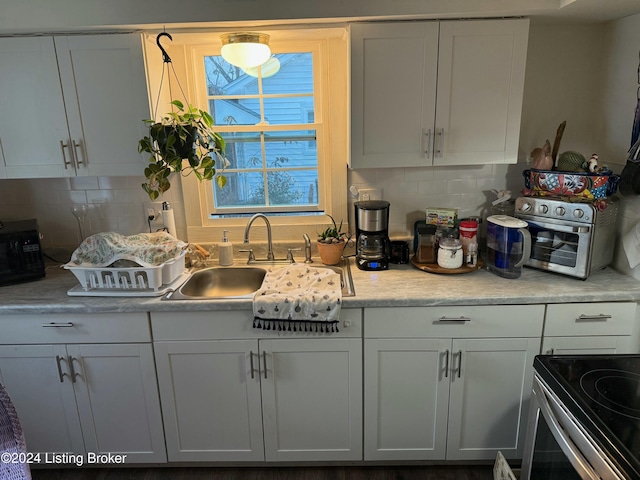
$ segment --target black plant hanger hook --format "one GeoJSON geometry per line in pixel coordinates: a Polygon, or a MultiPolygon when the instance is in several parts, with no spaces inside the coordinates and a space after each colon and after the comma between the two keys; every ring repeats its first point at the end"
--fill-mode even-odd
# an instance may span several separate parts
{"type": "Polygon", "coordinates": [[[164,48],[163,47],[160,42],[160,37],[166,36],[167,37],[172,41],[172,37],[169,33],[162,31],[164,32],[159,33],[156,38],[156,43],[162,53],[164,63],[171,63],[171,59],[164,48]]]}

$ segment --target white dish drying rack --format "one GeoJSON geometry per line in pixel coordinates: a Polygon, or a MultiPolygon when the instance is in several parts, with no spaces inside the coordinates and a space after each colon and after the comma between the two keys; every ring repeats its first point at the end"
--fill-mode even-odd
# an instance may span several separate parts
{"type": "Polygon", "coordinates": [[[186,280],[189,274],[185,269],[185,250],[178,257],[161,265],[150,267],[99,267],[66,265],[62,267],[71,271],[79,281],[80,285],[74,287],[67,292],[69,296],[160,296],[174,289],[186,280]]]}

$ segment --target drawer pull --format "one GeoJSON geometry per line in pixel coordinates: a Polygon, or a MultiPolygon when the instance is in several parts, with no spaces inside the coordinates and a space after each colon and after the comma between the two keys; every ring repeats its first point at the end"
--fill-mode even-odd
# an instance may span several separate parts
{"type": "Polygon", "coordinates": [[[470,322],[472,318],[463,316],[457,317],[449,317],[443,316],[436,320],[439,322],[470,322]]]}
{"type": "Polygon", "coordinates": [[[52,328],[63,327],[72,327],[75,325],[71,322],[59,323],[55,322],[51,322],[46,324],[42,324],[42,327],[49,328],[54,327],[52,328]]]}
{"type": "Polygon", "coordinates": [[[612,318],[612,315],[603,314],[593,315],[588,315],[582,314],[575,320],[578,321],[600,321],[610,319],[612,318]]]}

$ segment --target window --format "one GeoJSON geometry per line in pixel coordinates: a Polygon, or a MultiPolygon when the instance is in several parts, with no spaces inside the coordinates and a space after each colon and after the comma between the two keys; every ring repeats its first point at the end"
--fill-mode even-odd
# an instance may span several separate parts
{"type": "Polygon", "coordinates": [[[327,213],[347,222],[346,203],[346,173],[348,154],[348,106],[347,31],[343,27],[308,30],[270,31],[272,54],[280,65],[276,73],[256,71],[245,72],[225,62],[220,55],[220,45],[203,44],[194,36],[185,36],[187,67],[190,71],[190,93],[200,108],[208,108],[226,144],[225,155],[230,162],[224,172],[228,184],[222,190],[213,182],[199,182],[188,177],[182,180],[189,241],[212,241],[208,228],[223,227],[232,233],[246,224],[247,217],[259,211],[268,215],[275,230],[279,227],[286,228],[288,234],[319,232],[328,222],[327,213]]]}
{"type": "Polygon", "coordinates": [[[225,154],[230,163],[225,172],[227,183],[223,189],[214,183],[212,213],[219,215],[259,211],[268,212],[319,211],[318,196],[318,160],[317,141],[318,129],[314,121],[314,95],[313,52],[279,53],[272,58],[280,67],[276,74],[264,77],[260,68],[248,73],[237,67],[230,65],[219,56],[204,56],[208,107],[218,126],[230,127],[233,131],[222,132],[227,146],[225,154]]]}

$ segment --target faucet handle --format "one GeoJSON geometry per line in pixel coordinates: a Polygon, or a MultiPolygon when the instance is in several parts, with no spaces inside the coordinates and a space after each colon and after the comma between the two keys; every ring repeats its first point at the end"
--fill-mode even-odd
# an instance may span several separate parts
{"type": "Polygon", "coordinates": [[[303,249],[299,248],[288,248],[287,251],[287,255],[286,260],[292,262],[290,263],[295,263],[294,257],[292,252],[296,251],[300,251],[303,249]]]}
{"type": "Polygon", "coordinates": [[[255,256],[253,252],[253,249],[241,249],[238,251],[242,253],[244,252],[248,252],[249,254],[248,262],[246,263],[252,263],[256,261],[255,256]]]}

